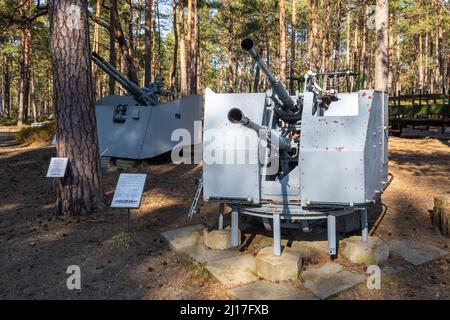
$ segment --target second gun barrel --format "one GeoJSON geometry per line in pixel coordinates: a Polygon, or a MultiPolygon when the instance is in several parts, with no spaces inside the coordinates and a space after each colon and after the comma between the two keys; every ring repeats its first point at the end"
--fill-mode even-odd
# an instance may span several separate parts
{"type": "Polygon", "coordinates": [[[296,108],[296,104],[289,94],[289,93],[285,88],[282,82],[275,77],[269,69],[267,65],[262,61],[257,51],[254,47],[253,40],[246,38],[241,43],[241,48],[251,56],[255,61],[258,65],[260,69],[265,75],[269,81],[271,85],[273,90],[279,98],[286,108],[288,110],[294,111],[296,108]]]}
{"type": "Polygon", "coordinates": [[[262,126],[257,124],[244,115],[242,111],[238,108],[232,108],[228,113],[228,120],[233,123],[238,123],[257,132],[258,136],[266,139],[268,144],[273,144],[277,147],[281,150],[289,150],[291,147],[291,143],[289,139],[282,137],[280,137],[277,133],[262,126]],[[278,144],[274,144],[274,140],[278,142],[278,144]]]}

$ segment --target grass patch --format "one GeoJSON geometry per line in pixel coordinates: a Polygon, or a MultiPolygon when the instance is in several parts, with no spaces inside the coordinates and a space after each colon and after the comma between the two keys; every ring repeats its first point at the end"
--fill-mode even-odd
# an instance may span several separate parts
{"type": "Polygon", "coordinates": [[[49,143],[52,139],[56,131],[56,127],[54,122],[50,122],[52,123],[48,123],[42,127],[27,127],[23,128],[16,133],[16,138],[20,143],[24,143],[43,142],[49,143]]]}
{"type": "Polygon", "coordinates": [[[104,241],[102,247],[108,251],[118,251],[130,253],[130,252],[134,252],[135,247],[139,244],[139,243],[133,235],[128,232],[123,231],[107,240],[104,241]]]}
{"type": "Polygon", "coordinates": [[[8,118],[3,118],[1,119],[0,120],[0,125],[3,126],[15,126],[17,125],[17,121],[16,119],[8,118]]]}

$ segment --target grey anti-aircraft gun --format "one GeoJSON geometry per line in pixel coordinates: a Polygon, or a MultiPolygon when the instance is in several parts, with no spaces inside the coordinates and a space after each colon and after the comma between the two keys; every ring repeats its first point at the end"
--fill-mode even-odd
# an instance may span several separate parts
{"type": "Polygon", "coordinates": [[[202,107],[202,98],[198,95],[192,95],[168,102],[160,103],[160,96],[169,96],[170,92],[163,90],[163,81],[161,77],[157,77],[155,82],[144,88],[141,88],[129,80],[106,61],[97,54],[93,52],[92,57],[93,62],[122,86],[128,92],[128,96],[113,95],[105,96],[96,102],[96,116],[100,153],[102,157],[106,157],[139,160],[155,157],[172,150],[175,145],[180,146],[184,143],[191,144],[190,140],[180,142],[171,140],[172,133],[177,129],[184,129],[188,130],[193,141],[201,132],[195,132],[195,121],[201,121],[202,107]]]}
{"type": "MultiPolygon", "coordinates": [[[[270,71],[253,46],[253,40],[245,39],[241,44],[243,51],[250,55],[265,75],[273,90],[266,93],[217,94],[210,89],[206,90],[203,143],[203,190],[204,200],[228,205],[232,208],[232,246],[239,246],[238,234],[239,215],[245,214],[261,218],[266,228],[274,232],[274,255],[281,255],[281,227],[296,228],[308,233],[318,221],[327,220],[329,255],[336,256],[336,219],[349,214],[360,214],[363,240],[368,241],[367,207],[376,201],[387,184],[387,115],[388,93],[370,90],[342,93],[319,85],[318,77],[347,77],[349,72],[338,72],[326,74],[307,72],[304,92],[291,96],[280,81],[270,71]],[[219,131],[222,139],[211,138],[219,131]]],[[[223,210],[220,211],[219,228],[223,227],[223,210]]]]}

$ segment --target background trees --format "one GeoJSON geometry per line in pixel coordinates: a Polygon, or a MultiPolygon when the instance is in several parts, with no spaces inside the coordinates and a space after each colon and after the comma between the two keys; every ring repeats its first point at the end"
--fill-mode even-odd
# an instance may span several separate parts
{"type": "MultiPolygon", "coordinates": [[[[206,86],[220,92],[243,92],[264,90],[266,84],[256,65],[240,51],[239,44],[243,37],[253,37],[264,59],[281,79],[302,75],[309,69],[324,71],[348,68],[361,71],[360,78],[351,80],[351,89],[375,87],[376,32],[375,27],[375,0],[152,0],[88,0],[91,47],[113,63],[122,72],[140,85],[149,84],[159,73],[164,76],[167,86],[172,87],[177,96],[202,92],[206,86]]],[[[39,120],[52,114],[54,107],[51,93],[53,84],[48,37],[48,18],[38,6],[38,0],[0,0],[0,68],[3,115],[24,121],[32,121],[35,113],[39,120]]],[[[390,0],[389,5],[389,89],[391,93],[416,89],[431,92],[447,91],[450,80],[450,5],[445,0],[390,0]]],[[[93,67],[96,98],[114,92],[124,92],[101,71],[93,67]]],[[[297,90],[297,83],[291,80],[290,85],[297,90]]]]}

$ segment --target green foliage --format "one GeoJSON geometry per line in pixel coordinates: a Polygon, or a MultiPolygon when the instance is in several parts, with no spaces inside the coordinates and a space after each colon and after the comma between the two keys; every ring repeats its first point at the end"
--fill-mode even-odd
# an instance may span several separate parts
{"type": "Polygon", "coordinates": [[[27,127],[23,128],[16,133],[16,140],[22,143],[31,143],[35,142],[44,143],[49,143],[52,139],[56,131],[55,123],[51,122],[42,127],[27,127]]]}

